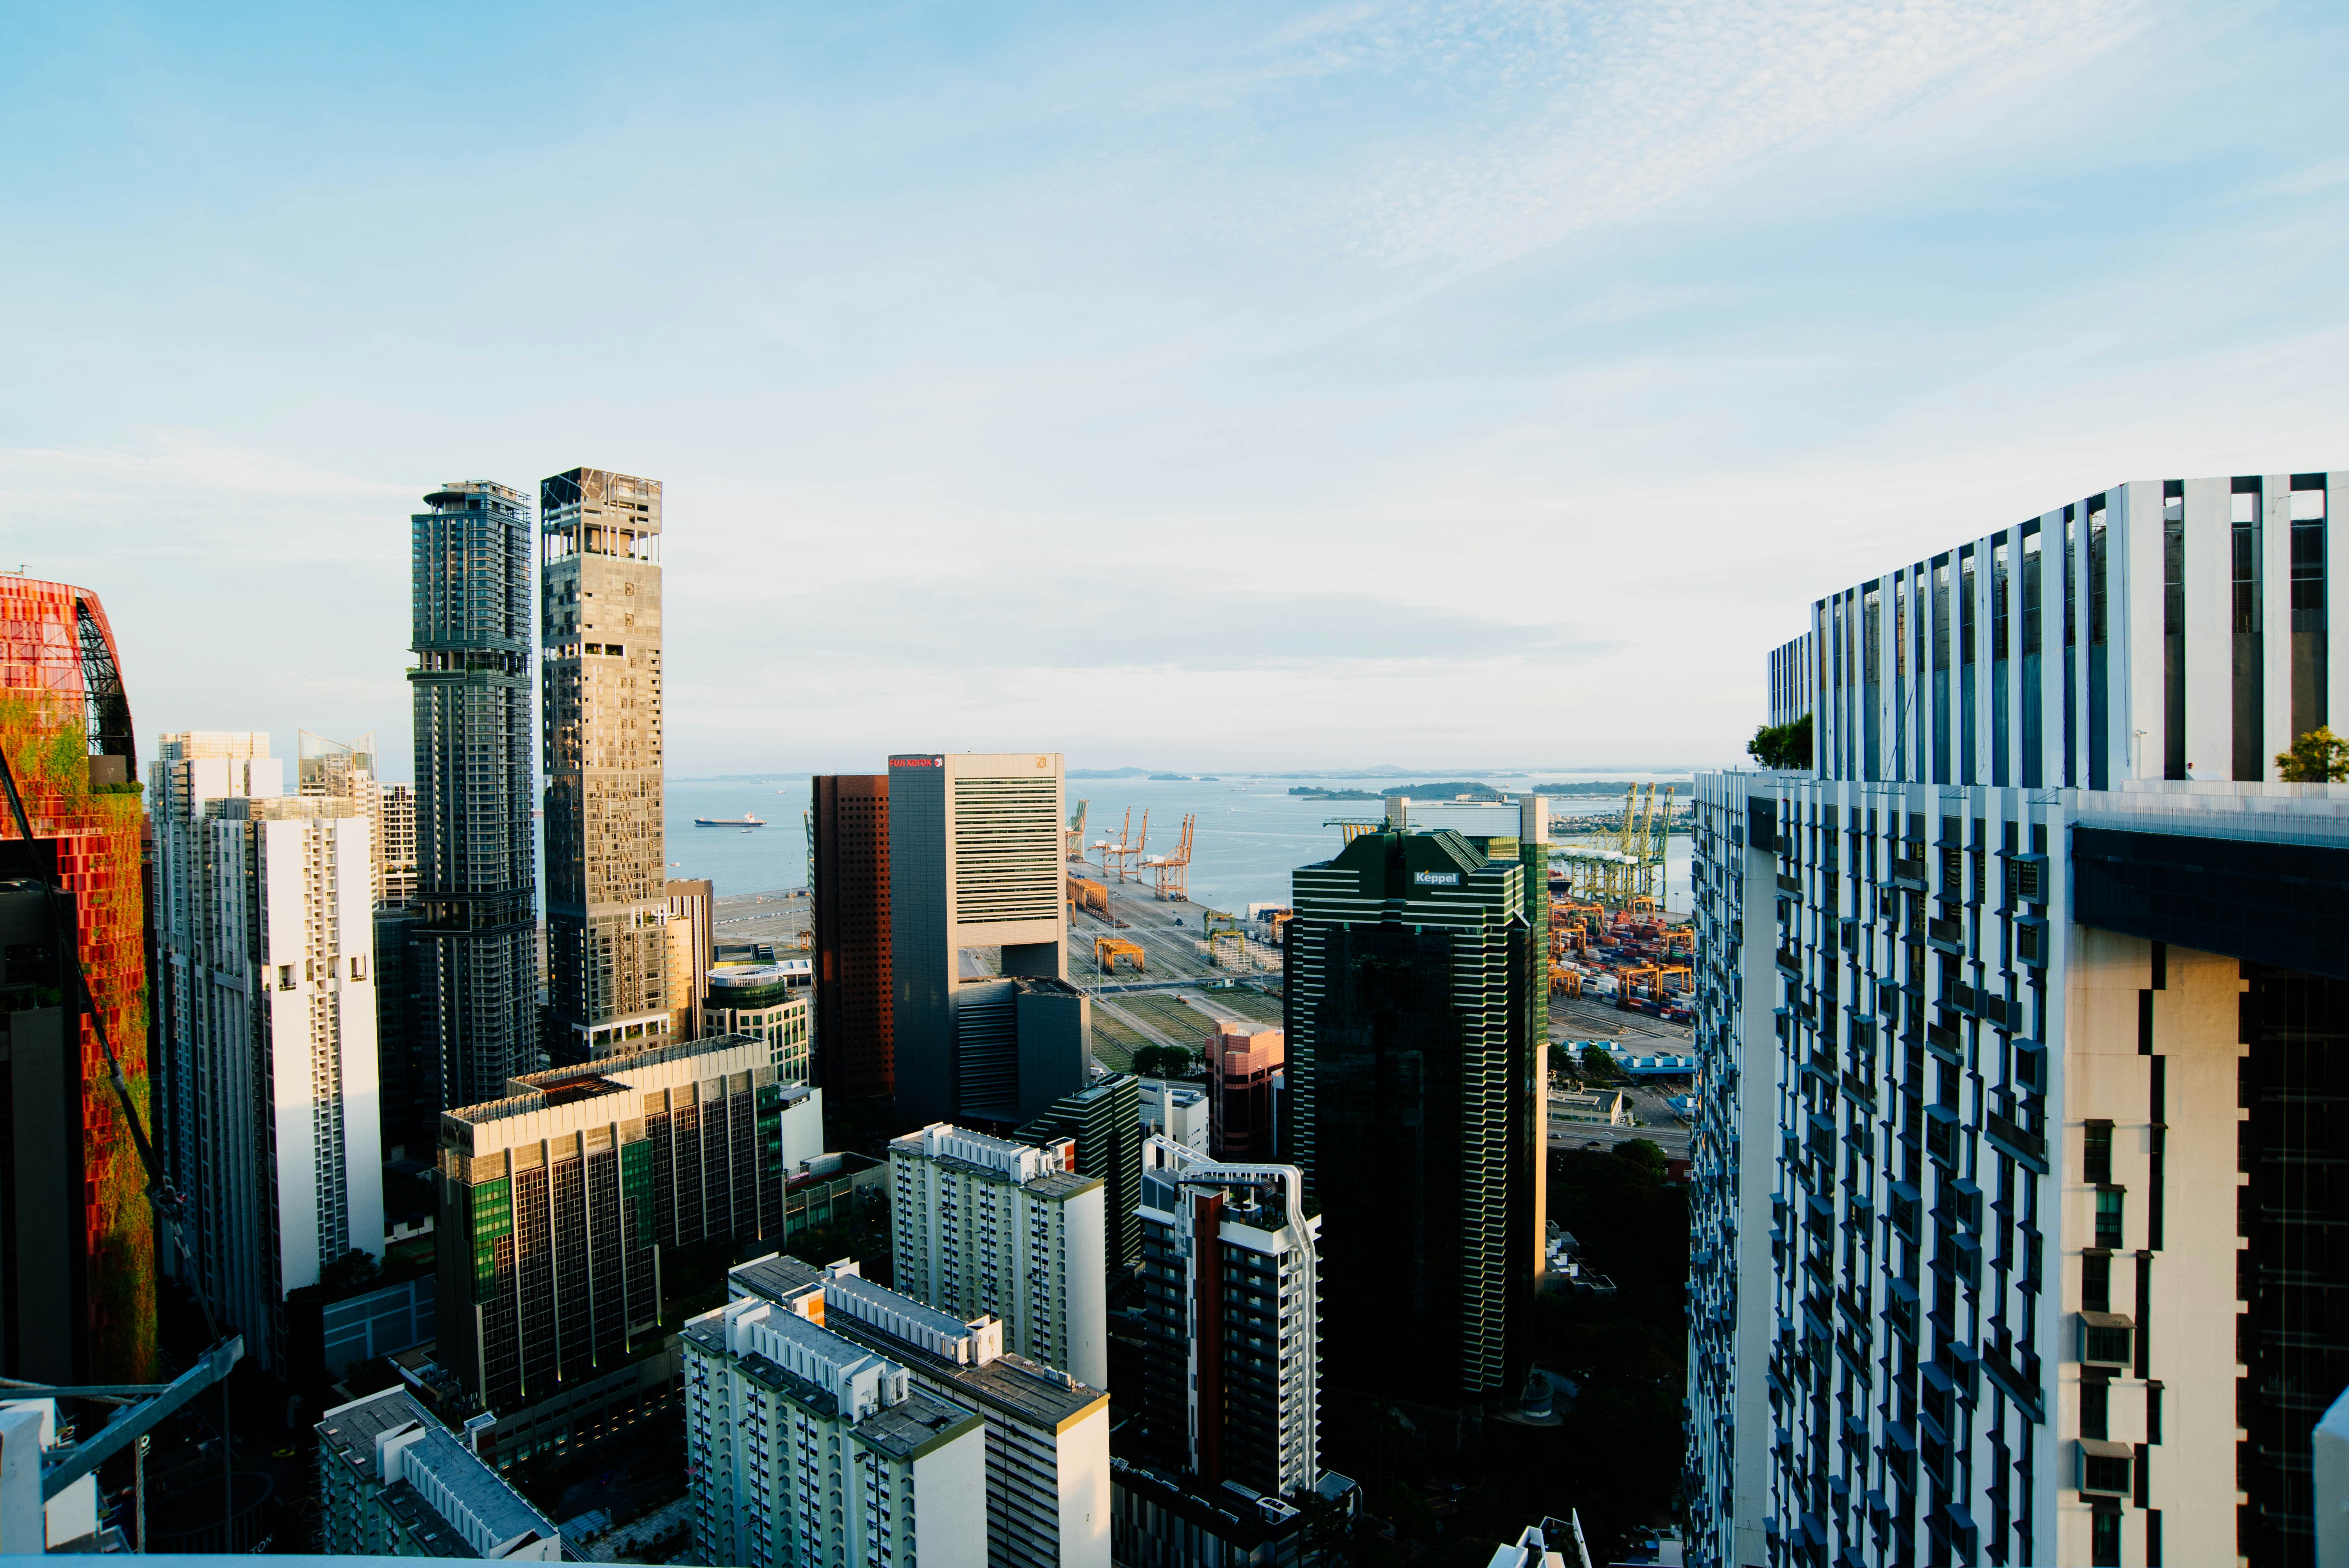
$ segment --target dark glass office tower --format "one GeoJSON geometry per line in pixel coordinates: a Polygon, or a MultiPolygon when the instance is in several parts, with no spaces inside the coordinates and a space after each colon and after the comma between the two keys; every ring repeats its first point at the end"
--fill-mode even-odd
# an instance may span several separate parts
{"type": "Polygon", "coordinates": [[[1296,918],[1288,934],[1287,1074],[1293,1111],[1289,1153],[1305,1172],[1307,1206],[1321,1214],[1327,1369],[1332,1387],[1461,1409],[1516,1397],[1526,1372],[1526,1315],[1531,1305],[1539,1228],[1534,996],[1538,962],[1524,909],[1524,867],[1515,859],[1490,860],[1458,832],[1388,830],[1356,836],[1334,860],[1294,872],[1296,918]]]}
{"type": "Polygon", "coordinates": [[[481,480],[450,483],[424,498],[431,511],[413,517],[412,685],[418,870],[409,1040],[416,1057],[412,1076],[422,1116],[499,1097],[508,1077],[536,1068],[535,887],[533,849],[531,519],[525,495],[504,485],[481,480]]]}

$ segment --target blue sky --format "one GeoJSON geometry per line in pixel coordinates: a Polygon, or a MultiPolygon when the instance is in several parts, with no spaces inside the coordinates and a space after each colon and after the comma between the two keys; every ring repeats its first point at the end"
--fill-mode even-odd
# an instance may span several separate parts
{"type": "Polygon", "coordinates": [[[406,516],[442,480],[534,480],[583,462],[665,480],[672,771],[865,767],[893,748],[1061,748],[1077,766],[1594,766],[1728,761],[1761,715],[1763,657],[1820,592],[2122,479],[2349,466],[2349,119],[2338,108],[2349,22],[2337,6],[2079,0],[1601,5],[1361,5],[9,8],[0,65],[0,558],[98,590],[113,614],[141,727],[310,728],[406,746],[406,516]]]}

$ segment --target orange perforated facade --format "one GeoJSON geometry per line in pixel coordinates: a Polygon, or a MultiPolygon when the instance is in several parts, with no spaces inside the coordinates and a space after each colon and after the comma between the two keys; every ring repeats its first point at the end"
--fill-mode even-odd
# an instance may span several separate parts
{"type": "MultiPolygon", "coordinates": [[[[52,876],[73,901],[78,948],[95,1008],[120,1059],[134,1103],[150,1122],[141,841],[143,820],[129,717],[110,629],[96,595],[66,584],[0,575],[0,738],[23,798],[34,841],[24,844],[11,815],[0,809],[0,874],[52,876]]],[[[78,1139],[57,1140],[57,1160],[80,1161],[78,1224],[65,1224],[67,1258],[13,1260],[26,1289],[54,1288],[42,1271],[59,1266],[70,1276],[76,1375],[98,1381],[149,1381],[156,1370],[154,1237],[144,1172],[109,1082],[105,1053],[88,1017],[78,1020],[78,1139]]],[[[70,1197],[77,1183],[60,1180],[56,1188],[70,1197]]]]}

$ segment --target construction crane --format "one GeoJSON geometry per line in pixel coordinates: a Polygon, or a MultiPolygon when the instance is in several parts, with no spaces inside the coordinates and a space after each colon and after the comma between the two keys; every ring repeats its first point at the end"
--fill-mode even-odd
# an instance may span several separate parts
{"type": "Polygon", "coordinates": [[[1123,957],[1129,961],[1136,973],[1143,972],[1145,960],[1144,951],[1138,944],[1127,939],[1107,936],[1098,936],[1095,943],[1097,973],[1104,972],[1114,975],[1117,959],[1123,957]]]}
{"type": "Polygon", "coordinates": [[[1077,860],[1082,858],[1084,847],[1082,836],[1087,818],[1089,800],[1080,799],[1071,816],[1067,829],[1063,831],[1063,847],[1064,860],[1077,860]]]}
{"type": "Polygon", "coordinates": [[[1341,843],[1349,845],[1364,834],[1385,830],[1390,824],[1385,819],[1332,819],[1324,820],[1323,827],[1339,827],[1341,830],[1341,843]]]}
{"type": "MultiPolygon", "coordinates": [[[[1146,849],[1148,811],[1144,809],[1139,835],[1129,841],[1123,826],[1119,843],[1112,844],[1105,840],[1093,846],[1100,851],[1100,861],[1105,873],[1114,872],[1116,881],[1122,884],[1131,872],[1139,880],[1139,872],[1133,872],[1133,863],[1141,859],[1146,849]]],[[[1132,813],[1130,807],[1126,812],[1125,825],[1131,826],[1132,813]]]]}
{"type": "Polygon", "coordinates": [[[1661,909],[1665,854],[1672,810],[1673,788],[1635,784],[1628,788],[1620,816],[1612,827],[1595,836],[1597,842],[1565,846],[1552,852],[1551,861],[1568,868],[1572,893],[1612,909],[1643,912],[1661,909]]]}
{"type": "Polygon", "coordinates": [[[1121,852],[1131,828],[1132,811],[1130,806],[1126,811],[1117,842],[1113,842],[1106,837],[1092,843],[1090,848],[1093,852],[1093,859],[1107,871],[1112,855],[1121,852]]]}
{"type": "Polygon", "coordinates": [[[1155,878],[1155,894],[1158,899],[1170,902],[1187,902],[1187,870],[1191,858],[1196,813],[1185,813],[1181,830],[1179,846],[1173,855],[1143,858],[1143,868],[1153,872],[1155,878]]]}

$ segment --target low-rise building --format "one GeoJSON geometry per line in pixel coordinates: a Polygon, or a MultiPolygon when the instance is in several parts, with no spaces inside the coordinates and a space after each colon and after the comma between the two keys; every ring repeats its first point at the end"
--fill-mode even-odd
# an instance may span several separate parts
{"type": "Polygon", "coordinates": [[[1619,1091],[1602,1089],[1578,1092],[1554,1092],[1551,1097],[1552,1119],[1562,1122],[1625,1126],[1633,1124],[1626,1096],[1619,1091]]]}
{"type": "MultiPolygon", "coordinates": [[[[1123,1568],[1303,1568],[1343,1560],[1314,1532],[1312,1514],[1281,1499],[1262,1494],[1234,1480],[1211,1486],[1156,1465],[1112,1460],[1112,1534],[1115,1561],[1123,1568]]],[[[1343,1519],[1354,1513],[1359,1496],[1354,1481],[1336,1472],[1324,1471],[1313,1489],[1318,1507],[1328,1507],[1343,1519]]]]}
{"type": "Polygon", "coordinates": [[[701,1034],[705,1037],[736,1033],[766,1041],[780,1081],[796,1084],[810,1083],[812,988],[807,960],[757,963],[721,963],[708,970],[702,979],[707,993],[701,1004],[701,1034]]]}
{"type": "Polygon", "coordinates": [[[1197,1084],[1168,1079],[1142,1079],[1139,1090],[1140,1124],[1144,1136],[1164,1136],[1204,1154],[1210,1152],[1211,1110],[1208,1091],[1197,1084]]]}
{"type": "Polygon", "coordinates": [[[909,1369],[916,1387],[980,1417],[987,1429],[988,1558],[990,1568],[1109,1568],[1111,1562],[1110,1403],[1106,1392],[1002,1348],[1002,1325],[989,1314],[965,1322],[859,1276],[853,1263],[819,1269],[788,1256],[775,1255],[735,1266],[729,1278],[731,1294],[775,1301],[909,1369]]]}
{"type": "Polygon", "coordinates": [[[319,1525],[324,1551],[334,1556],[422,1556],[560,1561],[562,1544],[556,1527],[453,1434],[422,1408],[405,1387],[394,1387],[330,1409],[316,1426],[320,1501],[319,1525]]]}
{"type": "Polygon", "coordinates": [[[697,1555],[700,1561],[761,1567],[857,1563],[880,1568],[980,1568],[988,1557],[986,1442],[980,1418],[915,1387],[909,1370],[780,1304],[756,1296],[739,1298],[687,1324],[680,1337],[687,1371],[687,1438],[697,1555]]]}

